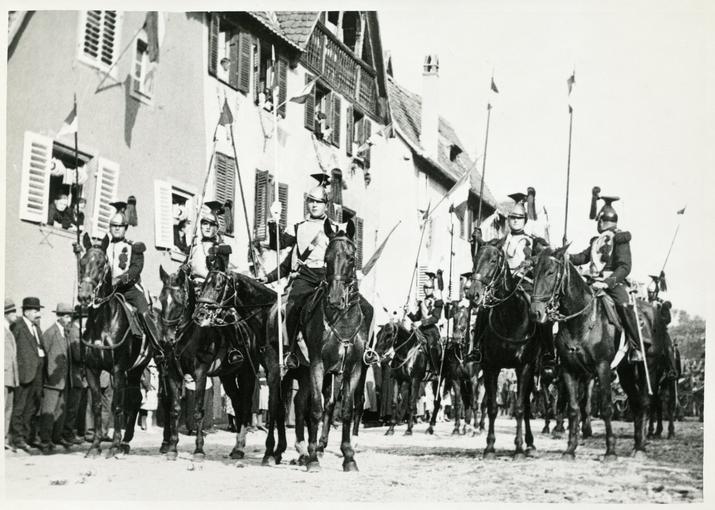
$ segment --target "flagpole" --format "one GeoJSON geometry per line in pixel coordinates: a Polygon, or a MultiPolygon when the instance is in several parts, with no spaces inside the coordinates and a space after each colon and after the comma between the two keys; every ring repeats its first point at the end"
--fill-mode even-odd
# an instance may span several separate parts
{"type": "Polygon", "coordinates": [[[570,165],[572,141],[573,108],[569,104],[569,131],[568,144],[567,167],[566,192],[565,208],[564,231],[562,241],[564,247],[567,243],[567,234],[568,216],[570,184],[570,165]]]}
{"type": "Polygon", "coordinates": [[[482,161],[482,172],[480,185],[479,198],[478,214],[477,227],[480,227],[482,219],[482,212],[483,194],[485,178],[486,161],[488,140],[489,129],[490,123],[490,116],[492,107],[489,102],[487,105],[487,117],[485,137],[484,147],[482,161]]]}
{"type": "Polygon", "coordinates": [[[664,272],[667,262],[669,258],[676,239],[680,226],[680,220],[679,220],[673,237],[668,251],[660,273],[664,272]]]}
{"type": "MultiPolygon", "coordinates": [[[[81,240],[79,218],[79,195],[78,162],[78,127],[79,123],[78,118],[76,91],[73,98],[76,127],[74,134],[74,149],[75,171],[75,192],[74,196],[75,204],[75,223],[77,243],[75,250],[77,262],[77,296],[79,292],[80,278],[80,252],[81,240]]],[[[82,309],[80,304],[79,323],[79,337],[81,342],[82,336],[82,309]]],[[[73,306],[74,304],[74,295],[73,297],[73,306]]]]}
{"type": "Polygon", "coordinates": [[[412,275],[410,280],[410,284],[405,304],[403,308],[403,320],[405,316],[406,316],[411,294],[414,284],[415,276],[418,268],[420,255],[425,231],[426,227],[429,217],[429,204],[428,206],[428,213],[421,227],[421,231],[417,253],[414,266],[412,275]]]}
{"type": "Polygon", "coordinates": [[[125,47],[117,58],[104,74],[102,79],[95,89],[95,93],[97,93],[112,71],[116,66],[130,47],[133,45],[140,32],[145,29],[143,24],[132,37],[129,42],[125,47]]]}
{"type": "Polygon", "coordinates": [[[237,150],[236,149],[232,122],[229,126],[230,130],[231,140],[235,163],[236,174],[237,174],[243,209],[248,239],[249,251],[252,263],[253,263],[253,274],[254,278],[257,277],[257,266],[255,258],[253,242],[247,212],[244,190],[242,183],[242,180],[238,164],[237,150]]]}

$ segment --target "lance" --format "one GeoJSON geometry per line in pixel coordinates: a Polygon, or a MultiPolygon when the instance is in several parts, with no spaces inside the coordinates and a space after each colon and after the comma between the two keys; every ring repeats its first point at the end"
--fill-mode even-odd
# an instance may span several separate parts
{"type": "MultiPolygon", "coordinates": [[[[663,264],[661,271],[663,273],[673,248],[676,238],[678,234],[681,222],[679,218],[679,220],[675,230],[670,246],[663,264]]],[[[686,207],[677,212],[678,215],[681,216],[684,214],[686,207]]]]}
{"type": "Polygon", "coordinates": [[[443,366],[447,344],[449,343],[452,329],[450,325],[453,321],[454,313],[454,309],[452,297],[452,288],[453,284],[452,280],[453,260],[454,223],[453,218],[453,207],[450,210],[450,247],[449,270],[448,301],[449,305],[448,308],[452,317],[450,323],[450,317],[446,317],[447,321],[447,341],[442,349],[439,378],[437,388],[441,397],[441,387],[443,380],[443,366]]]}
{"type": "MultiPolygon", "coordinates": [[[[77,261],[77,296],[79,292],[80,280],[80,259],[81,248],[79,214],[79,198],[78,160],[78,125],[79,123],[78,118],[76,94],[75,92],[73,100],[75,116],[75,121],[78,123],[74,133],[74,151],[75,173],[75,192],[73,195],[75,202],[75,217],[76,239],[76,246],[74,250],[77,261]]],[[[83,333],[82,320],[82,308],[80,304],[79,317],[79,338],[81,342],[83,333]]],[[[81,361],[84,366],[84,349],[80,349],[81,361]]],[[[73,301],[74,304],[74,296],[73,301]]]]}
{"type": "Polygon", "coordinates": [[[571,105],[569,105],[569,129],[568,144],[567,167],[566,192],[565,209],[564,231],[562,241],[564,247],[567,243],[567,236],[568,214],[569,205],[570,171],[571,148],[572,144],[572,135],[573,113],[573,109],[571,105]]]}
{"type": "MultiPolygon", "coordinates": [[[[280,235],[280,214],[278,218],[274,218],[276,226],[276,274],[277,278],[276,283],[277,287],[278,339],[278,357],[280,373],[282,379],[285,366],[284,360],[282,316],[282,290],[280,270],[281,260],[280,235]]],[[[278,140],[278,90],[276,78],[278,74],[277,64],[278,64],[275,53],[275,47],[271,46],[274,82],[272,88],[273,110],[273,141],[274,191],[274,196],[280,203],[279,188],[278,140]]]]}
{"type": "Polygon", "coordinates": [[[488,139],[490,122],[490,116],[492,107],[490,103],[488,103],[487,108],[487,118],[485,134],[485,138],[483,154],[482,159],[482,172],[480,184],[478,212],[477,228],[481,225],[482,217],[483,189],[484,190],[485,175],[487,154],[488,139]]]}
{"type": "Polygon", "coordinates": [[[406,315],[409,304],[411,293],[414,285],[415,277],[418,268],[420,255],[425,231],[429,216],[430,212],[430,204],[428,204],[427,210],[424,215],[424,219],[423,223],[421,227],[421,232],[419,241],[418,248],[412,275],[410,280],[410,284],[407,295],[404,307],[403,308],[403,320],[406,315]]]}

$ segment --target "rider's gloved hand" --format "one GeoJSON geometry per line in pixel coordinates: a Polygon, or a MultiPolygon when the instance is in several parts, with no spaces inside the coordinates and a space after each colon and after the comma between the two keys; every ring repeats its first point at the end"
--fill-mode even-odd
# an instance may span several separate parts
{"type": "Polygon", "coordinates": [[[602,281],[595,281],[594,283],[593,281],[592,287],[597,290],[607,289],[608,288],[608,284],[602,281]]]}

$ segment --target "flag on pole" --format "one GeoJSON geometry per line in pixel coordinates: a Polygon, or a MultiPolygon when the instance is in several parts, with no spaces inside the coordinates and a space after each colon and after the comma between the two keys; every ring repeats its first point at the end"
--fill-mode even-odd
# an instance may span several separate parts
{"type": "MultiPolygon", "coordinates": [[[[494,94],[498,94],[499,92],[498,88],[495,83],[493,76],[492,76],[490,85],[490,89],[494,94]]],[[[491,97],[488,103],[487,108],[490,109],[492,108],[492,100],[491,97]]]]}
{"type": "Polygon", "coordinates": [[[678,216],[679,215],[683,215],[686,209],[686,207],[683,207],[683,208],[677,211],[678,216]]]}
{"type": "Polygon", "coordinates": [[[567,80],[568,94],[570,95],[572,91],[573,87],[575,83],[575,69],[567,80]]]}
{"type": "Polygon", "coordinates": [[[664,291],[662,292],[667,292],[667,284],[665,274],[663,270],[661,270],[661,271],[658,278],[659,290],[664,291]]]}
{"type": "Polygon", "coordinates": [[[159,63],[159,13],[155,11],[149,11],[146,15],[144,26],[144,31],[146,32],[147,40],[147,51],[150,63],[159,63]]]}
{"type": "Polygon", "coordinates": [[[363,266],[362,271],[363,275],[367,275],[371,270],[374,266],[380,257],[390,237],[395,230],[401,222],[401,219],[392,229],[380,245],[375,252],[370,258],[363,266]]]}
{"type": "Polygon", "coordinates": [[[467,202],[471,185],[471,178],[470,180],[471,171],[467,171],[462,175],[438,204],[430,213],[431,216],[439,207],[440,203],[447,202],[449,205],[449,211],[452,212],[464,206],[467,202]]]}
{"type": "Polygon", "coordinates": [[[220,125],[225,126],[232,125],[234,121],[232,113],[230,109],[226,98],[225,98],[220,117],[219,122],[220,125]]]}
{"type": "Polygon", "coordinates": [[[288,101],[299,104],[304,104],[308,98],[312,95],[316,82],[317,84],[318,77],[316,77],[303,87],[303,89],[296,95],[291,97],[288,101]]]}
{"type": "Polygon", "coordinates": [[[278,91],[278,83],[277,74],[278,76],[277,62],[275,50],[275,46],[271,44],[271,79],[269,85],[270,90],[275,92],[277,95],[278,91]]]}
{"type": "Polygon", "coordinates": [[[78,133],[78,124],[77,111],[76,96],[75,96],[72,109],[67,117],[64,122],[57,135],[57,138],[61,137],[67,134],[78,133]]]}

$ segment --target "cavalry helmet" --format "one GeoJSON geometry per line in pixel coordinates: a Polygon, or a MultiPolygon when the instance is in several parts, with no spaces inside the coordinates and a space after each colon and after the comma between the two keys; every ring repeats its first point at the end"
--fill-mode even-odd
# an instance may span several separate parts
{"type": "Polygon", "coordinates": [[[208,221],[212,223],[216,226],[220,225],[219,224],[219,214],[223,214],[223,207],[221,203],[217,201],[210,201],[204,203],[200,214],[200,221],[208,221]]]}
{"type": "Polygon", "coordinates": [[[524,202],[527,197],[524,193],[519,192],[508,195],[509,197],[515,201],[515,204],[508,214],[508,218],[522,218],[528,221],[527,211],[524,202]]]}
{"type": "Polygon", "coordinates": [[[620,199],[619,197],[611,196],[602,196],[600,197],[605,203],[603,207],[602,207],[597,216],[596,219],[598,221],[602,220],[615,223],[618,222],[618,215],[615,209],[613,208],[612,203],[620,199]]]}
{"type": "Polygon", "coordinates": [[[326,189],[323,185],[318,185],[311,189],[306,198],[309,200],[312,200],[323,203],[328,203],[328,194],[326,189]]]}
{"type": "Polygon", "coordinates": [[[109,205],[115,208],[116,212],[111,216],[109,224],[111,226],[121,226],[128,227],[128,220],[126,214],[127,203],[122,201],[116,201],[109,204],[109,205]]]}

